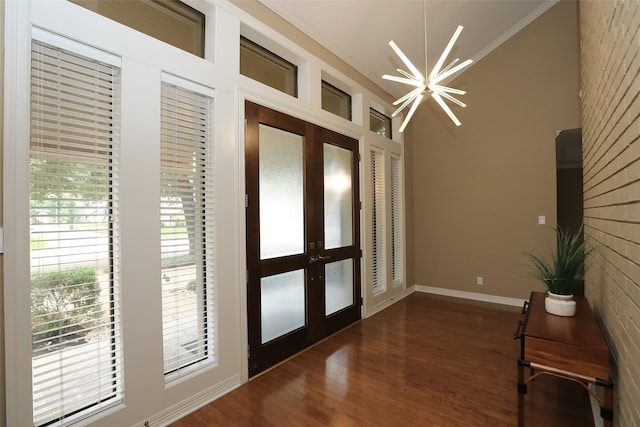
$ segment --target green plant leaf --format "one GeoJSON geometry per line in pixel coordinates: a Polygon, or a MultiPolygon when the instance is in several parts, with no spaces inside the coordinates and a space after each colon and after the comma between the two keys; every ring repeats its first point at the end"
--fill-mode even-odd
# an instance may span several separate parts
{"type": "Polygon", "coordinates": [[[554,229],[556,236],[556,247],[551,253],[548,259],[532,253],[527,253],[531,274],[544,283],[550,292],[563,295],[568,295],[572,294],[578,280],[582,279],[584,275],[585,263],[587,258],[594,249],[588,247],[588,240],[586,236],[583,237],[583,225],[574,233],[570,233],[558,227],[554,229]]]}

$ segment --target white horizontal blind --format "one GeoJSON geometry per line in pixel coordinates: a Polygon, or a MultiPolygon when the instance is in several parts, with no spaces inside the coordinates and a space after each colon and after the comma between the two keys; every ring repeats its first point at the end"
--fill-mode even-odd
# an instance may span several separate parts
{"type": "Polygon", "coordinates": [[[385,197],[384,154],[376,149],[370,150],[371,158],[371,170],[372,230],[371,250],[372,252],[372,291],[374,296],[386,291],[385,246],[385,197]]]}
{"type": "Polygon", "coordinates": [[[30,222],[31,226],[31,285],[33,420],[35,426],[65,425],[122,400],[122,363],[120,339],[120,312],[118,276],[119,232],[118,218],[119,68],[33,40],[31,62],[30,222]]]}
{"type": "Polygon", "coordinates": [[[401,205],[402,189],[401,162],[399,156],[390,155],[390,182],[391,212],[392,264],[392,281],[395,283],[403,280],[403,261],[402,238],[402,203],[401,205]]]}
{"type": "Polygon", "coordinates": [[[215,359],[214,308],[214,240],[213,183],[212,116],[213,98],[209,96],[165,82],[162,85],[161,199],[160,204],[161,226],[162,288],[164,368],[167,381],[215,359]]]}

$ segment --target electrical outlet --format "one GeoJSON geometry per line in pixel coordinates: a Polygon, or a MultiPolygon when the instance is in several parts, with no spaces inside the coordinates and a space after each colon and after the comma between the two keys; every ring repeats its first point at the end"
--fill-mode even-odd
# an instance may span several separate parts
{"type": "Polygon", "coordinates": [[[483,285],[483,277],[478,276],[476,279],[477,286],[478,285],[483,285]]]}

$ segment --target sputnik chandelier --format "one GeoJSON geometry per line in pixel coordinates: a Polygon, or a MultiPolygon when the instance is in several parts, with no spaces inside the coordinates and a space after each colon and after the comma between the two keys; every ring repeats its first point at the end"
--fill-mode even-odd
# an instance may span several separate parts
{"type": "Polygon", "coordinates": [[[396,70],[401,76],[385,75],[381,78],[415,87],[414,89],[395,101],[393,105],[400,105],[392,115],[393,118],[411,103],[411,106],[399,130],[403,131],[419,105],[425,97],[431,96],[449,117],[457,127],[462,124],[444,100],[446,99],[462,107],[467,106],[451,94],[464,95],[465,91],[445,86],[440,83],[470,65],[473,61],[469,59],[459,64],[459,58],[454,59],[447,67],[442,68],[444,63],[463,29],[459,25],[430,73],[428,73],[427,54],[426,3],[425,0],[425,73],[427,77],[423,76],[392,39],[389,44],[411,73],[401,69],[396,70]]]}

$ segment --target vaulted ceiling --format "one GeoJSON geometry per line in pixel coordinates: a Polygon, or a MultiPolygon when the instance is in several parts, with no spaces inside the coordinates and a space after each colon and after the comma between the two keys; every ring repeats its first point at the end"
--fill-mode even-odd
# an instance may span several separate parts
{"type": "Polygon", "coordinates": [[[422,73],[425,69],[425,50],[428,54],[429,71],[436,62],[458,25],[463,25],[464,29],[445,64],[456,58],[463,60],[470,58],[476,62],[555,4],[557,0],[328,0],[259,0],[265,5],[316,40],[391,94],[398,98],[407,92],[407,86],[381,79],[382,74],[396,74],[396,68],[405,68],[388,44],[392,39],[422,73]],[[425,48],[425,27],[427,44],[425,48]]]}

